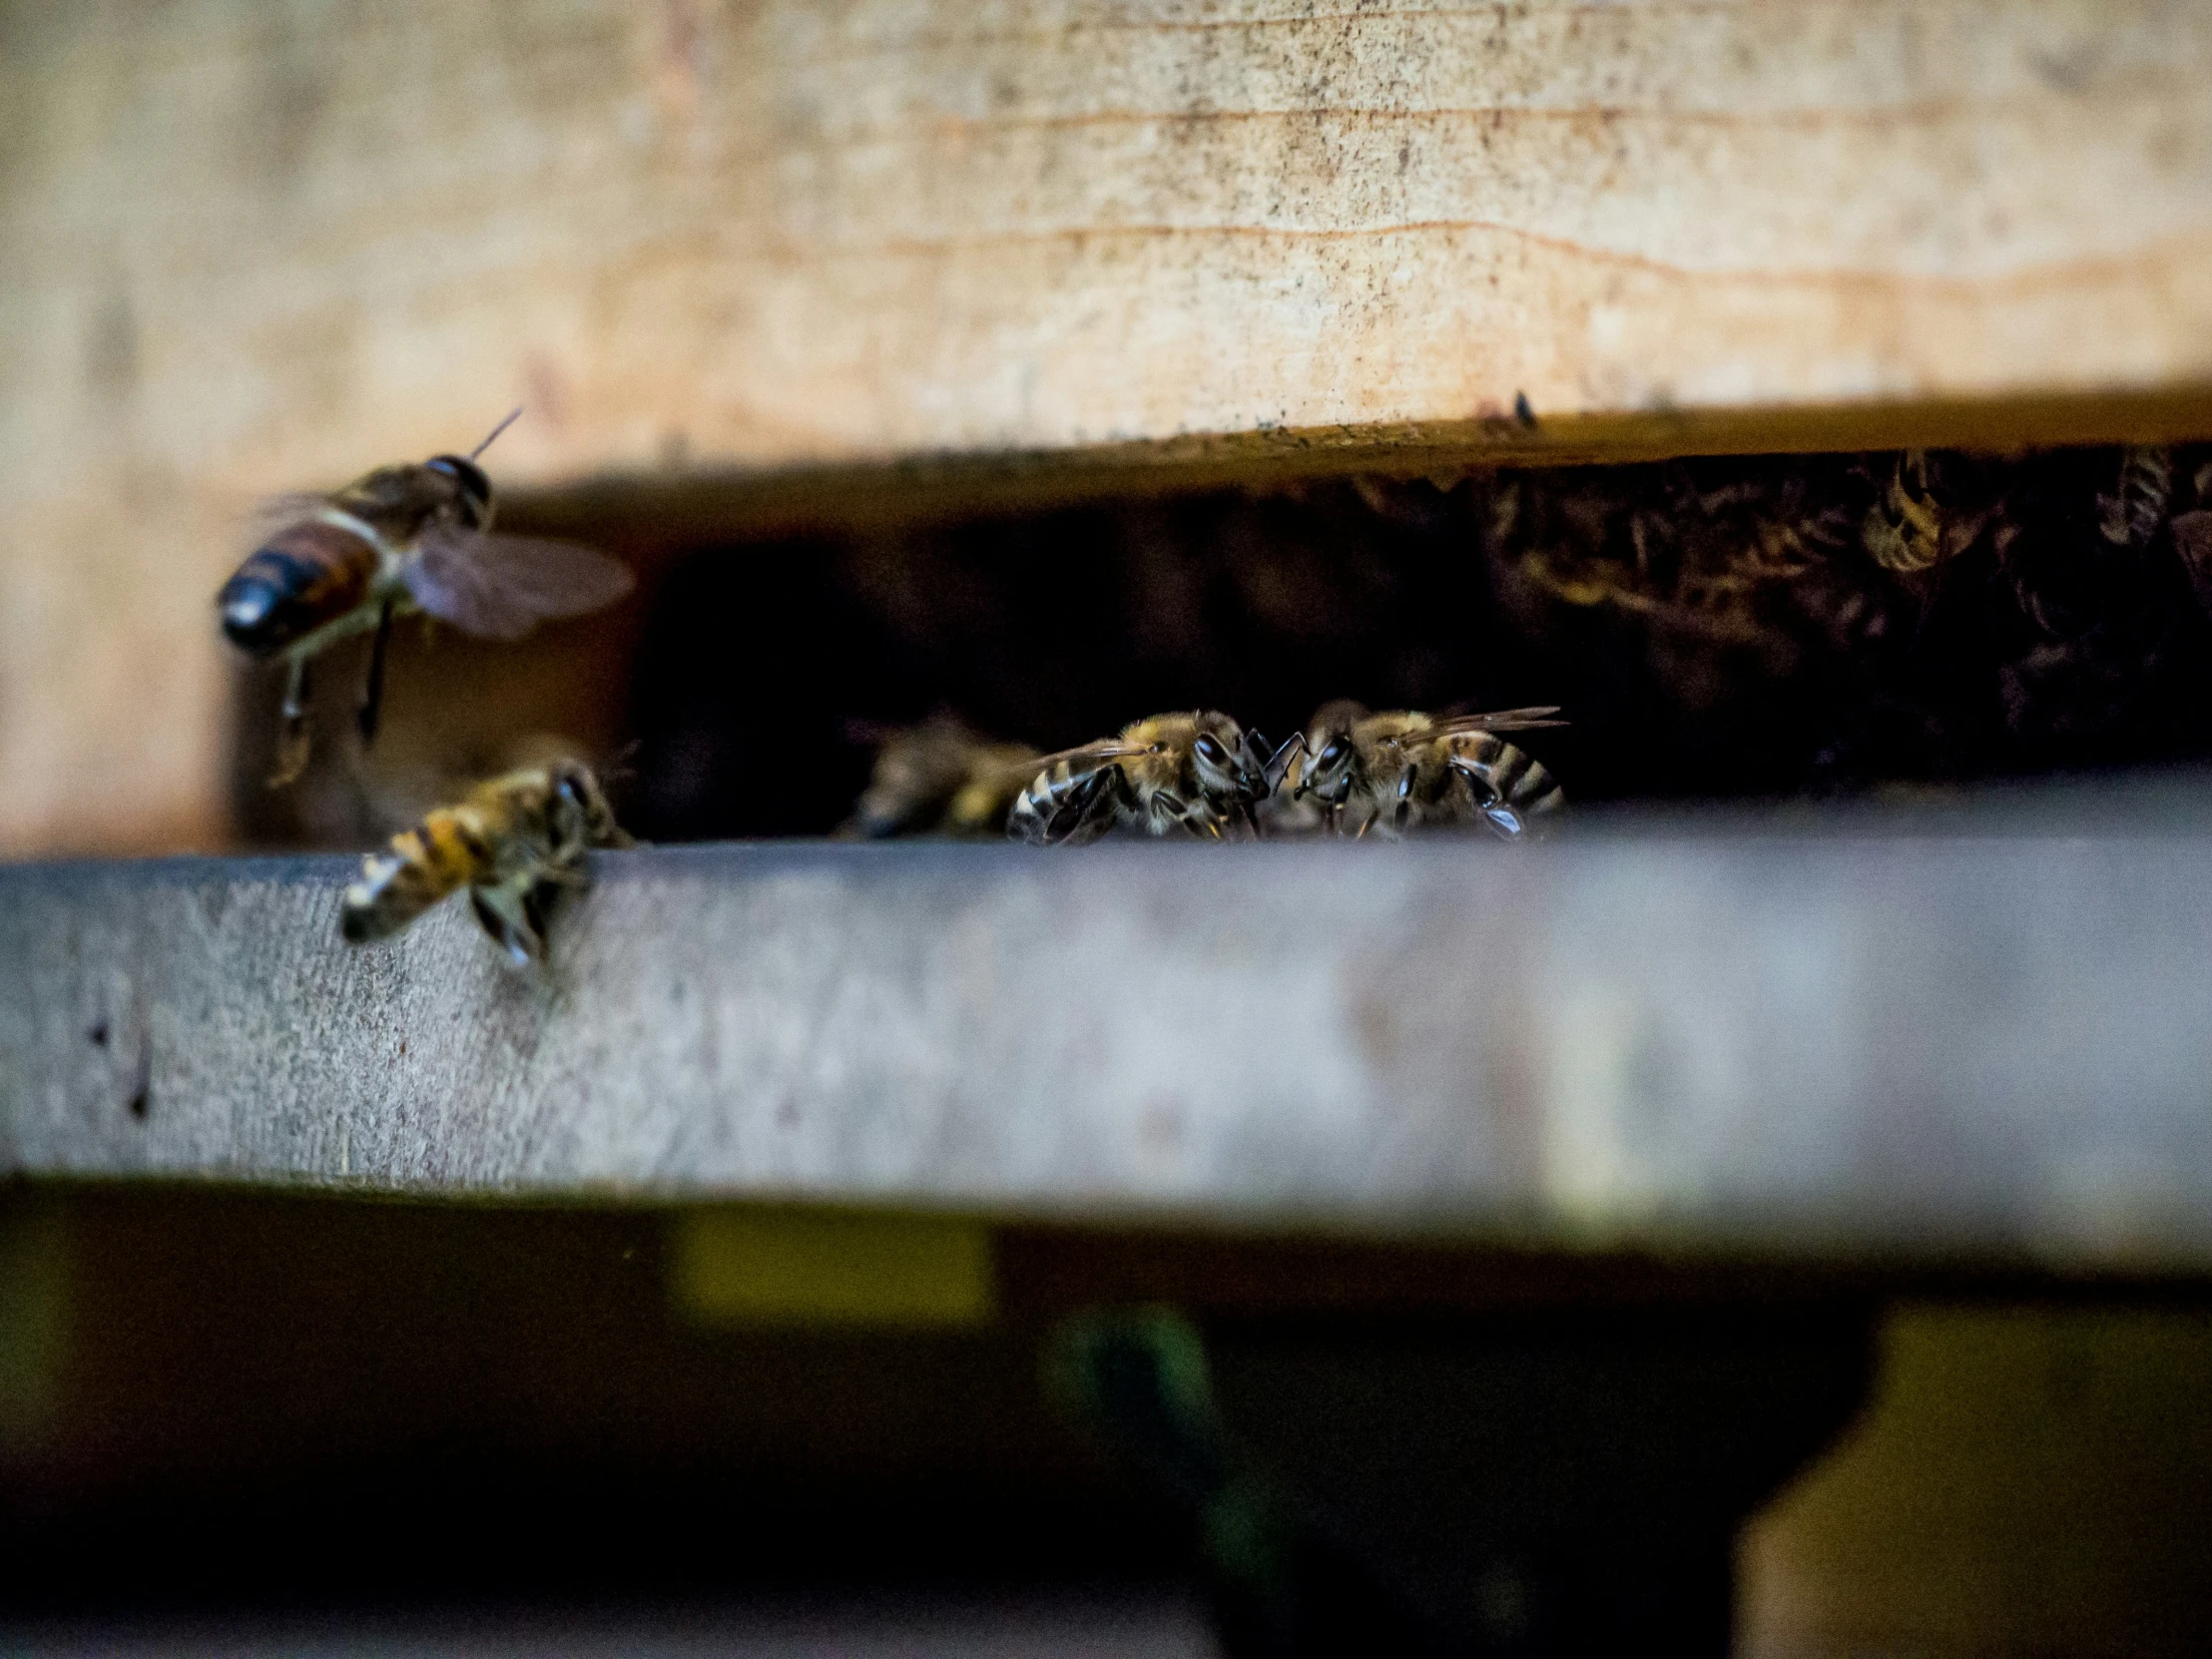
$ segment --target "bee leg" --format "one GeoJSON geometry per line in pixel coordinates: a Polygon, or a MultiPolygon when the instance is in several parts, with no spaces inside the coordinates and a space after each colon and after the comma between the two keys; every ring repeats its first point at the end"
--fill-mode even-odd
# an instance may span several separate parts
{"type": "Polygon", "coordinates": [[[1178,797],[1164,790],[1156,793],[1154,800],[1156,809],[1194,837],[1210,834],[1215,838],[1220,838],[1220,830],[1209,818],[1202,818],[1178,797]]]}
{"type": "Polygon", "coordinates": [[[524,917],[539,945],[538,954],[542,954],[543,942],[549,934],[550,919],[568,890],[565,885],[550,873],[525,890],[521,900],[524,917]]]}
{"type": "Polygon", "coordinates": [[[1485,826],[1504,838],[1512,839],[1522,835],[1525,826],[1519,816],[1501,800],[1492,782],[1477,771],[1472,765],[1455,757],[1448,764],[1453,772],[1465,783],[1476,810],[1485,826]]]}
{"type": "MultiPolygon", "coordinates": [[[[1036,827],[1031,836],[1035,844],[1046,845],[1064,844],[1081,838],[1093,805],[1097,798],[1102,775],[1096,774],[1056,795],[1048,794],[1041,801],[1031,798],[1036,812],[1036,827]]],[[[1009,830],[1014,829],[1014,820],[1009,820],[1009,830]]]]}
{"type": "Polygon", "coordinates": [[[1104,768],[1067,792],[1045,822],[1042,839],[1044,844],[1076,843],[1094,838],[1102,832],[1111,817],[1113,781],[1120,776],[1118,768],[1104,768]]]}
{"type": "Polygon", "coordinates": [[[471,911],[483,931],[511,958],[521,961],[527,958],[518,955],[515,931],[489,900],[483,889],[471,888],[469,894],[471,911]]]}
{"type": "Polygon", "coordinates": [[[538,920],[531,915],[527,895],[505,886],[472,886],[469,891],[472,911],[485,932],[501,947],[516,966],[526,966],[541,958],[543,953],[543,935],[538,920]]]}
{"type": "Polygon", "coordinates": [[[374,636],[362,701],[356,712],[357,726],[364,749],[372,745],[377,734],[387,649],[394,616],[394,603],[388,599],[382,607],[374,636]]]}
{"type": "Polygon", "coordinates": [[[1084,789],[1076,806],[1077,821],[1072,833],[1073,838],[1086,841],[1096,838],[1112,828],[1126,797],[1126,778],[1119,767],[1104,768],[1084,789]]]}
{"type": "Polygon", "coordinates": [[[1104,768],[1099,778],[1096,793],[1086,801],[1087,829],[1081,839],[1089,840],[1104,834],[1119,825],[1130,825],[1141,821],[1142,809],[1128,778],[1119,765],[1104,768]]]}
{"type": "Polygon", "coordinates": [[[296,780],[305,769],[310,753],[310,737],[306,723],[307,707],[310,690],[308,658],[298,657],[290,661],[282,705],[276,767],[267,781],[269,788],[281,788],[296,780]]]}
{"type": "Polygon", "coordinates": [[[1170,810],[1187,830],[1195,836],[1203,835],[1219,841],[1224,837],[1216,815],[1204,805],[1192,805],[1171,798],[1170,810]]]}

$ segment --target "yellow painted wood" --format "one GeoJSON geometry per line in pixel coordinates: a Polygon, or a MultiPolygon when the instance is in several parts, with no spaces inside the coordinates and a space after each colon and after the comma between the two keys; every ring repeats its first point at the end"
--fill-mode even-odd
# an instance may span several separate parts
{"type": "Polygon", "coordinates": [[[994,1312],[995,1296],[989,1230],[978,1223],[939,1217],[820,1210],[745,1208],[688,1212],[675,1219],[672,1283],[679,1311],[695,1321],[718,1324],[963,1328],[986,1324],[994,1312]]]}

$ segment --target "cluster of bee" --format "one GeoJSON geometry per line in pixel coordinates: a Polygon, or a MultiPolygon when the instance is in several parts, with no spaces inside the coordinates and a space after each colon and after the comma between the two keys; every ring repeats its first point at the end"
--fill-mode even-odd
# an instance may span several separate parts
{"type": "Polygon", "coordinates": [[[889,736],[879,750],[872,779],[847,830],[857,834],[997,834],[1040,845],[1086,842],[1114,830],[1223,840],[1291,833],[1401,835],[1421,828],[1478,827],[1507,839],[1524,837],[1564,804],[1563,793],[1540,763],[1497,734],[1559,726],[1553,706],[1478,713],[1373,712],[1350,700],[1325,704],[1305,729],[1278,747],[1219,711],[1171,713],[1135,721],[1113,737],[1049,755],[988,740],[945,718],[889,736]]]}

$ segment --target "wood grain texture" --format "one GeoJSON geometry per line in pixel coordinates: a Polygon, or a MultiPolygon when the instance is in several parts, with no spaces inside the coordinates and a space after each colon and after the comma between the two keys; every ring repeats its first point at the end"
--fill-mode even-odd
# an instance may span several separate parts
{"type": "Polygon", "coordinates": [[[1658,0],[1633,6],[898,0],[327,6],[304,0],[185,0],[157,9],[12,4],[0,22],[0,847],[159,846],[218,838],[222,672],[206,598],[237,554],[237,516],[259,491],[341,479],[377,460],[467,444],[517,397],[532,410],[496,455],[505,476],[538,482],[996,454],[1228,443],[1232,458],[1349,444],[1364,459],[1531,443],[1508,416],[1525,393],[1559,451],[1802,444],[1852,429],[1849,411],[1948,408],[1953,436],[2081,430],[2069,398],[2102,395],[2101,433],[2212,427],[2212,13],[2152,0],[1658,0]],[[2045,413],[2024,426],[1989,407],[2017,397],[2045,413]]]}
{"type": "Polygon", "coordinates": [[[1608,1247],[2196,1272],[2212,1268],[2212,1132],[2201,1081],[2212,1066],[2212,847],[2195,791],[2107,818],[1850,819],[1865,834],[1578,838],[1533,849],[1476,844],[1104,845],[1071,856],[967,845],[728,845],[607,855],[599,884],[559,925],[550,974],[510,971],[454,903],[382,949],[347,949],[335,937],[341,858],[0,869],[0,1170],[41,1174],[194,1176],[408,1192],[734,1197],[1487,1238],[1538,1248],[1608,1247]]]}

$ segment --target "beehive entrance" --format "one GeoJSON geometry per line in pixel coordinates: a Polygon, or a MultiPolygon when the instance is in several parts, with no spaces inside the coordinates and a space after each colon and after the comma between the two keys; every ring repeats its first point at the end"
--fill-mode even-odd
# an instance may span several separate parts
{"type": "Polygon", "coordinates": [[[627,552],[646,574],[642,600],[614,621],[564,625],[527,648],[486,648],[448,637],[404,642],[391,674],[390,735],[365,759],[339,739],[296,799],[259,789],[268,688],[250,685],[240,727],[241,814],[263,839],[349,842],[381,832],[449,779],[494,767],[533,733],[606,756],[627,750],[626,815],[654,840],[827,833],[848,815],[881,733],[940,713],[1043,749],[1087,741],[1157,709],[1217,706],[1280,738],[1332,697],[1386,707],[1562,705],[1573,725],[1531,741],[1577,802],[1785,798],[2194,761],[2212,752],[2212,446],[2165,450],[2061,449],[2010,457],[1908,451],[1495,470],[1429,479],[1350,478],[934,520],[749,535],[704,524],[673,533],[648,499],[614,515],[525,502],[522,518],[627,552]]]}

